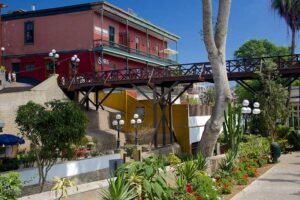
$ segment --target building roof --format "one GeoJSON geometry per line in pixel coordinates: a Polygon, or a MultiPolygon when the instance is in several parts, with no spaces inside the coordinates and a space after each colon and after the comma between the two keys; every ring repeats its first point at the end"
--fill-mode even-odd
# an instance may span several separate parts
{"type": "Polygon", "coordinates": [[[147,28],[152,31],[160,34],[169,39],[176,41],[180,39],[180,37],[165,30],[139,17],[132,13],[128,12],[109,3],[104,1],[99,2],[87,3],[68,6],[53,8],[30,11],[19,10],[6,14],[2,14],[2,21],[7,21],[12,20],[29,18],[38,17],[48,16],[62,14],[78,12],[92,10],[98,7],[102,7],[105,10],[119,16],[124,18],[131,22],[136,24],[147,28]]]}

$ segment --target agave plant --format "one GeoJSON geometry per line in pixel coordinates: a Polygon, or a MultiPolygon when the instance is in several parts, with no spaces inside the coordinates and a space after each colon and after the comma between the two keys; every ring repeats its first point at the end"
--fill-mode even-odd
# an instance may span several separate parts
{"type": "Polygon", "coordinates": [[[181,166],[178,167],[178,174],[181,176],[185,177],[185,178],[187,182],[191,182],[193,178],[195,178],[197,170],[197,166],[193,160],[188,161],[184,162],[181,166]]]}
{"type": "Polygon", "coordinates": [[[136,199],[138,195],[134,187],[131,186],[131,183],[127,182],[122,176],[120,176],[115,179],[111,179],[107,182],[109,182],[109,187],[106,189],[101,189],[99,192],[100,197],[105,200],[132,200],[136,199]]]}
{"type": "Polygon", "coordinates": [[[198,153],[197,156],[196,163],[195,161],[197,168],[197,170],[201,171],[205,171],[207,168],[207,159],[206,157],[201,154],[203,153],[198,153]]]}

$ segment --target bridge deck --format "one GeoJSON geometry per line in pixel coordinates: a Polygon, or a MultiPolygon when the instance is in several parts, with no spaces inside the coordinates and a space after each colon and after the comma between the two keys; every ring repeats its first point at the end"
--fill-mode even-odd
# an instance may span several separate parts
{"type": "MultiPolygon", "coordinates": [[[[211,66],[209,62],[205,62],[203,63],[181,64],[162,67],[140,68],[105,71],[88,74],[78,74],[71,80],[60,81],[60,86],[65,90],[89,90],[92,86],[96,90],[107,88],[119,87],[130,88],[134,85],[140,86],[152,84],[158,86],[169,87],[176,83],[213,82],[213,74],[211,66]]],[[[295,55],[268,57],[246,59],[230,60],[226,61],[227,74],[230,81],[240,80],[258,79],[258,72],[264,71],[266,68],[266,64],[271,62],[275,63],[279,72],[282,77],[298,77],[300,74],[300,54],[295,54],[295,55]]]]}

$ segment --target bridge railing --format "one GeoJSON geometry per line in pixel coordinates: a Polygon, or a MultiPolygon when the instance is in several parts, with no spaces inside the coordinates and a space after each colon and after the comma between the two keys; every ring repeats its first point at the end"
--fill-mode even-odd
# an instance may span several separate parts
{"type": "MultiPolygon", "coordinates": [[[[60,80],[60,84],[66,87],[71,87],[72,85],[96,83],[101,84],[112,82],[129,82],[135,80],[143,80],[162,79],[167,80],[167,79],[184,77],[193,76],[212,76],[212,70],[210,62],[204,62],[202,63],[180,64],[173,65],[169,65],[164,67],[147,67],[124,69],[120,69],[107,71],[103,71],[94,73],[78,74],[74,75],[72,79],[61,81],[60,80]]],[[[265,70],[267,63],[271,62],[275,63],[279,70],[289,68],[300,62],[300,54],[293,55],[268,57],[245,59],[241,59],[231,60],[226,61],[226,67],[228,74],[241,73],[253,73],[265,70]]]]}

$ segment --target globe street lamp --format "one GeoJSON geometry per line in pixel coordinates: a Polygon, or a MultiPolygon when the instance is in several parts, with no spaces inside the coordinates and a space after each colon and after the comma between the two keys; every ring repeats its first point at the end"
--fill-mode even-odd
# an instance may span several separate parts
{"type": "Polygon", "coordinates": [[[51,59],[53,63],[54,74],[56,74],[56,63],[59,57],[59,54],[55,51],[57,50],[53,49],[52,50],[49,54],[49,56],[51,59]]]}
{"type": "Polygon", "coordinates": [[[80,60],[76,54],[71,58],[73,73],[74,71],[74,75],[76,75],[77,71],[77,67],[79,64],[80,60]]]}
{"type": "Polygon", "coordinates": [[[121,119],[121,115],[119,114],[117,114],[115,118],[115,120],[113,120],[112,125],[116,127],[117,131],[117,151],[121,150],[120,149],[120,131],[122,127],[124,124],[124,120],[121,119]]]}
{"type": "Polygon", "coordinates": [[[4,57],[5,47],[1,47],[1,65],[4,66],[4,57]]]}
{"type": "Polygon", "coordinates": [[[135,131],[135,145],[138,145],[138,134],[137,130],[138,126],[142,123],[142,120],[140,119],[138,114],[134,114],[133,119],[131,119],[131,125],[134,127],[135,131]]]}
{"type": "Polygon", "coordinates": [[[254,107],[253,111],[249,106],[249,101],[245,99],[244,101],[243,99],[242,106],[243,106],[241,111],[244,117],[245,121],[245,132],[247,132],[247,124],[248,120],[250,117],[251,113],[255,115],[257,115],[261,113],[260,108],[259,110],[260,104],[258,102],[254,102],[253,107],[254,107]]]}

